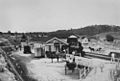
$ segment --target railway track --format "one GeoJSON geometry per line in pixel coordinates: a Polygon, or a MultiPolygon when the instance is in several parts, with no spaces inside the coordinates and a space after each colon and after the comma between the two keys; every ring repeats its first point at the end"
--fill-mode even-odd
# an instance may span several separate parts
{"type": "Polygon", "coordinates": [[[8,56],[7,55],[5,51],[4,50],[3,51],[1,47],[0,50],[6,61],[9,66],[9,70],[15,74],[15,79],[16,77],[17,81],[24,81],[24,79],[23,79],[15,68],[15,67],[8,56]]]}
{"type": "MultiPolygon", "coordinates": [[[[111,60],[111,58],[110,54],[108,55],[100,54],[88,52],[86,52],[85,57],[87,58],[91,58],[89,59],[94,58],[95,58],[107,60],[111,60]]],[[[117,58],[115,58],[115,62],[116,61],[120,60],[119,57],[119,56],[117,58]]],[[[120,53],[118,53],[116,52],[118,55],[120,55],[120,53]]],[[[112,53],[112,52],[111,51],[111,53],[112,53]]],[[[115,52],[114,52],[114,53],[115,53],[115,52]]]]}
{"type": "Polygon", "coordinates": [[[107,55],[94,53],[88,52],[86,52],[85,57],[88,58],[97,58],[101,59],[110,60],[111,58],[111,57],[107,55]]]}

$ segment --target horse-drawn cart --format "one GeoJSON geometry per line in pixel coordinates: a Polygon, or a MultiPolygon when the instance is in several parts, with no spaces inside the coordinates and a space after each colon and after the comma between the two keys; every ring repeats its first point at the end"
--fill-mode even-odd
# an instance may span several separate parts
{"type": "Polygon", "coordinates": [[[72,72],[72,73],[76,70],[78,70],[79,73],[78,76],[79,79],[84,78],[85,78],[92,69],[92,66],[90,65],[88,59],[85,63],[85,59],[83,57],[75,56],[70,54],[66,54],[66,58],[65,71],[65,75],[67,75],[69,70],[73,71],[72,72]],[[83,62],[83,60],[84,60],[84,61],[83,62]],[[88,62],[87,63],[87,61],[88,61],[88,62]]]}
{"type": "Polygon", "coordinates": [[[65,74],[67,74],[67,70],[72,70],[73,73],[76,67],[75,59],[73,55],[70,55],[66,54],[66,59],[65,70],[65,74]]]}

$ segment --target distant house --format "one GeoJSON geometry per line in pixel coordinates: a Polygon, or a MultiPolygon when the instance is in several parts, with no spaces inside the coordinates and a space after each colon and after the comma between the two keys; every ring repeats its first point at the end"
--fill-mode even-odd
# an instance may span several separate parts
{"type": "Polygon", "coordinates": [[[120,38],[115,38],[113,44],[115,46],[116,46],[120,47],[120,38]]]}
{"type": "Polygon", "coordinates": [[[88,45],[89,41],[90,40],[86,37],[83,37],[81,40],[82,45],[88,45]]]}
{"type": "Polygon", "coordinates": [[[67,45],[67,44],[66,40],[57,38],[58,37],[54,37],[50,39],[51,40],[46,41],[45,51],[51,51],[60,52],[62,48],[63,45],[67,45]]]}
{"type": "Polygon", "coordinates": [[[86,38],[88,37],[85,35],[77,35],[78,41],[82,43],[82,41],[85,37],[86,38]]]}

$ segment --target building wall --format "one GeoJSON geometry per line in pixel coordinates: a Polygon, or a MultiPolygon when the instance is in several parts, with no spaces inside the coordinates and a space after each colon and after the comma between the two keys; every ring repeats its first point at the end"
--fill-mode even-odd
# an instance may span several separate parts
{"type": "Polygon", "coordinates": [[[82,43],[88,43],[89,42],[87,38],[84,38],[82,41],[82,43]]]}
{"type": "Polygon", "coordinates": [[[55,44],[46,44],[45,49],[45,51],[56,51],[56,49],[54,45],[55,44]],[[50,50],[50,48],[51,48],[51,49],[50,50]]]}

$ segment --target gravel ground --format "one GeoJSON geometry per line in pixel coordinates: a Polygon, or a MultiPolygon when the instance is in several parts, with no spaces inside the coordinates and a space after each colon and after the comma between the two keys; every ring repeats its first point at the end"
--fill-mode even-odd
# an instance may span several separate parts
{"type": "MultiPolygon", "coordinates": [[[[31,76],[35,78],[39,81],[80,81],[78,78],[78,74],[76,70],[76,73],[71,74],[71,72],[68,73],[70,74],[66,75],[64,73],[64,67],[65,63],[51,63],[50,59],[38,59],[40,60],[36,59],[38,60],[33,60],[27,65],[30,72],[31,76]]],[[[90,71],[90,73],[86,79],[82,80],[83,81],[112,81],[110,75],[110,70],[115,68],[115,65],[108,62],[105,62],[109,64],[105,64],[103,71],[102,73],[100,68],[97,68],[96,73],[95,72],[94,68],[91,73],[90,71]]],[[[104,62],[102,59],[101,62],[104,62]]],[[[98,61],[97,58],[96,61],[98,61]]]]}
{"type": "MultiPolygon", "coordinates": [[[[65,75],[64,68],[65,63],[63,62],[57,63],[57,61],[58,60],[54,59],[54,63],[51,63],[51,59],[45,58],[37,59],[39,58],[32,58],[31,55],[27,54],[29,55],[23,54],[19,52],[18,54],[23,57],[29,58],[31,60],[27,61],[26,65],[28,69],[29,73],[29,77],[30,76],[38,80],[39,81],[82,81],[78,79],[78,72],[76,69],[75,73],[73,73],[70,71],[69,70],[68,75],[65,75]]],[[[82,80],[83,81],[112,81],[110,75],[110,69],[116,68],[115,67],[115,65],[108,62],[109,63],[105,62],[108,64],[105,64],[105,65],[102,73],[99,67],[98,69],[97,67],[96,74],[94,68],[89,74],[86,79],[82,80]]],[[[97,63],[98,59],[96,59],[95,63],[92,64],[94,64],[97,63]]],[[[99,60],[99,61],[104,62],[103,60],[99,60]]]]}
{"type": "Polygon", "coordinates": [[[32,77],[36,78],[38,81],[79,81],[78,78],[77,72],[76,72],[72,74],[72,72],[69,72],[69,75],[65,75],[64,72],[65,74],[64,69],[64,67],[65,63],[59,63],[55,62],[58,60],[54,59],[54,64],[53,62],[52,64],[50,59],[38,59],[40,60],[35,60],[31,61],[28,65],[28,68],[32,77]]]}

